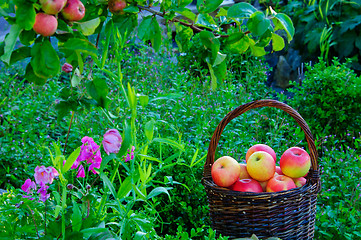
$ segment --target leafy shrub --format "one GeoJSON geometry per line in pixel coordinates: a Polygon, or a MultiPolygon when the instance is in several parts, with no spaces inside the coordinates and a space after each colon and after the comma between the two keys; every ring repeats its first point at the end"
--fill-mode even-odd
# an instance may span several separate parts
{"type": "Polygon", "coordinates": [[[316,56],[322,56],[329,60],[336,56],[341,59],[348,58],[353,58],[352,68],[361,70],[360,60],[361,56],[360,52],[361,48],[360,33],[359,29],[361,22],[360,10],[361,6],[359,1],[349,2],[333,0],[325,1],[293,1],[285,6],[285,12],[292,16],[296,31],[295,32],[294,42],[297,48],[301,51],[302,55],[314,60],[316,56]]]}
{"type": "Polygon", "coordinates": [[[361,78],[356,75],[351,69],[347,67],[347,63],[341,64],[338,60],[334,59],[331,66],[327,66],[326,62],[320,59],[320,62],[312,66],[307,66],[307,71],[301,86],[297,89],[289,90],[294,93],[294,97],[289,103],[303,116],[310,127],[315,134],[321,136],[333,134],[340,136],[349,131],[356,133],[361,131],[361,117],[360,113],[361,105],[361,78]]]}
{"type": "MultiPolygon", "coordinates": [[[[361,176],[360,147],[353,149],[344,144],[338,144],[338,138],[334,136],[328,136],[324,139],[328,145],[323,148],[324,155],[319,160],[321,175],[321,179],[322,187],[318,199],[315,232],[315,239],[345,239],[349,240],[354,239],[360,239],[361,235],[361,226],[359,222],[361,215],[361,199],[360,182],[361,176]]],[[[354,140],[356,147],[361,139],[359,135],[359,138],[354,140]]]]}

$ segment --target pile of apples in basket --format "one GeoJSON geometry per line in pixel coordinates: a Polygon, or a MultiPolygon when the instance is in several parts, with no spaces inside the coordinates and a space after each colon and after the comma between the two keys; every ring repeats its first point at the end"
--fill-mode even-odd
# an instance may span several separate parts
{"type": "Polygon", "coordinates": [[[211,173],[214,183],[221,187],[229,188],[234,191],[249,192],[253,192],[257,193],[264,192],[275,192],[287,190],[305,185],[306,181],[305,177],[310,169],[311,163],[309,154],[304,149],[297,147],[291,147],[284,152],[280,158],[279,165],[276,165],[276,153],[270,146],[263,144],[257,144],[249,148],[246,154],[246,164],[237,162],[238,161],[229,156],[223,156],[216,160],[212,166],[211,173]]]}

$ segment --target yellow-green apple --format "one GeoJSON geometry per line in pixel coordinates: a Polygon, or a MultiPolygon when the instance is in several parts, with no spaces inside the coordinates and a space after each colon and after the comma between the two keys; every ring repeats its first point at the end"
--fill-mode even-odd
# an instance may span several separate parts
{"type": "Polygon", "coordinates": [[[239,179],[247,179],[252,177],[248,174],[247,169],[247,168],[246,164],[242,163],[240,163],[240,167],[241,167],[239,179]]]}
{"type": "Polygon", "coordinates": [[[288,149],[282,154],[282,155],[280,159],[280,166],[283,173],[288,176],[292,178],[297,178],[305,176],[308,172],[310,168],[311,164],[310,157],[308,153],[303,149],[298,147],[292,147],[288,149]]]}
{"type": "Polygon", "coordinates": [[[239,179],[240,171],[241,168],[238,162],[233,158],[229,156],[223,156],[218,159],[214,162],[212,166],[211,171],[212,178],[215,184],[222,187],[229,187],[239,179]]]}
{"type": "Polygon", "coordinates": [[[259,184],[261,185],[263,192],[266,192],[266,188],[268,183],[268,181],[264,181],[260,182],[259,180],[259,184]]]}
{"type": "Polygon", "coordinates": [[[82,19],[85,15],[85,8],[83,4],[80,0],[67,0],[67,2],[65,6],[62,10],[61,12],[64,18],[69,21],[78,21],[82,19]]]}
{"type": "Polygon", "coordinates": [[[68,0],[40,0],[41,7],[44,12],[48,14],[54,15],[60,12],[64,7],[67,1],[68,0]]]}
{"type": "Polygon", "coordinates": [[[259,193],[263,191],[261,185],[256,180],[252,179],[239,179],[241,180],[237,180],[234,184],[230,186],[230,189],[234,191],[247,192],[252,192],[259,193]]]}
{"type": "Polygon", "coordinates": [[[276,175],[268,181],[267,186],[266,188],[267,192],[276,192],[288,190],[294,188],[296,188],[296,186],[292,178],[288,177],[284,175],[276,175]]]}
{"type": "Polygon", "coordinates": [[[114,14],[121,14],[123,13],[123,9],[127,6],[127,4],[125,0],[109,0],[108,3],[108,7],[110,12],[114,14]]]}
{"type": "Polygon", "coordinates": [[[276,168],[274,159],[273,158],[269,153],[262,151],[257,151],[259,152],[254,152],[248,159],[247,166],[247,170],[250,176],[254,179],[258,181],[266,181],[273,177],[275,173],[275,168],[276,168]]]}
{"type": "Polygon", "coordinates": [[[273,158],[275,163],[276,163],[276,154],[274,150],[269,146],[265,144],[256,144],[249,148],[246,154],[246,162],[248,162],[249,157],[255,152],[259,151],[263,151],[269,153],[272,157],[273,158]]]}
{"type": "Polygon", "coordinates": [[[297,187],[301,187],[305,185],[306,183],[306,178],[302,177],[298,178],[294,178],[293,180],[295,184],[297,187]]]}
{"type": "Polygon", "coordinates": [[[56,17],[52,15],[50,15],[43,13],[37,13],[35,18],[35,22],[33,26],[33,30],[37,33],[45,37],[53,35],[57,29],[58,25],[58,23],[56,17]]]}
{"type": "Polygon", "coordinates": [[[279,175],[284,175],[280,167],[281,166],[276,166],[276,173],[279,175]]]}

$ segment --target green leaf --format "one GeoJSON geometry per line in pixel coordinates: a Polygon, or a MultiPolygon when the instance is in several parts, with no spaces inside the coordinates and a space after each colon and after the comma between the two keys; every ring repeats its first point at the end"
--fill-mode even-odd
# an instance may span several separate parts
{"type": "Polygon", "coordinates": [[[193,35],[193,32],[191,28],[180,25],[182,24],[176,23],[175,22],[176,29],[176,33],[175,40],[179,49],[180,52],[186,52],[189,48],[190,41],[193,35]]]}
{"type": "Polygon", "coordinates": [[[154,128],[155,121],[153,119],[149,121],[145,124],[145,135],[148,140],[148,141],[152,141],[153,138],[154,128]]]}
{"type": "Polygon", "coordinates": [[[219,52],[218,51],[217,56],[213,65],[213,67],[214,67],[221,64],[222,63],[223,63],[227,56],[226,54],[223,54],[219,52]]]}
{"type": "Polygon", "coordinates": [[[32,29],[35,22],[36,11],[35,10],[32,2],[28,1],[16,0],[14,1],[17,6],[16,15],[16,23],[23,29],[27,30],[31,30],[32,29]]]}
{"type": "Polygon", "coordinates": [[[182,8],[178,8],[174,10],[176,13],[180,14],[185,17],[193,21],[194,22],[196,18],[196,14],[195,14],[189,9],[184,7],[182,8]]]}
{"type": "Polygon", "coordinates": [[[119,188],[117,195],[119,199],[122,199],[128,195],[132,188],[132,177],[131,175],[124,179],[124,180],[119,188]]]}
{"type": "Polygon", "coordinates": [[[360,50],[361,50],[361,35],[360,35],[356,38],[355,42],[355,46],[360,50]]]}
{"type": "Polygon", "coordinates": [[[268,46],[270,42],[272,39],[272,32],[269,27],[269,29],[267,29],[265,33],[259,38],[256,44],[257,47],[264,47],[268,46]]]}
{"type": "Polygon", "coordinates": [[[26,68],[24,78],[28,80],[29,82],[33,82],[36,85],[42,86],[43,85],[46,83],[47,78],[43,78],[36,76],[31,65],[31,62],[29,62],[26,68]]]}
{"type": "Polygon", "coordinates": [[[222,17],[227,17],[228,9],[228,8],[221,7],[216,16],[217,18],[222,17]]]}
{"type": "Polygon", "coordinates": [[[272,47],[273,51],[280,51],[285,47],[285,43],[283,38],[280,36],[274,33],[272,33],[272,47]]]}
{"type": "Polygon", "coordinates": [[[212,66],[208,61],[207,63],[211,76],[211,87],[212,91],[215,91],[217,87],[217,78],[214,72],[214,70],[212,66]]]}
{"type": "Polygon", "coordinates": [[[62,209],[63,208],[59,205],[56,205],[54,211],[54,218],[57,218],[58,217],[60,212],[62,209]]]}
{"type": "Polygon", "coordinates": [[[101,21],[99,17],[85,22],[82,22],[78,23],[81,30],[83,34],[83,35],[88,36],[93,35],[96,29],[99,25],[101,21]]]}
{"type": "Polygon", "coordinates": [[[186,6],[192,3],[193,0],[179,0],[178,3],[178,7],[180,7],[181,8],[186,6]]]}
{"type": "Polygon", "coordinates": [[[130,107],[132,111],[136,111],[137,101],[136,95],[135,93],[135,89],[133,86],[132,88],[130,84],[128,81],[127,89],[128,87],[128,91],[127,93],[130,107]]]}
{"type": "Polygon", "coordinates": [[[24,59],[27,58],[31,57],[31,48],[29,47],[21,47],[12,52],[10,61],[10,65],[14,64],[16,62],[24,59]]]}
{"type": "Polygon", "coordinates": [[[108,177],[103,173],[100,173],[100,176],[103,181],[104,185],[104,186],[108,187],[111,192],[111,193],[116,200],[117,197],[117,193],[116,195],[115,189],[113,185],[110,181],[108,177]]]}
{"type": "Polygon", "coordinates": [[[108,230],[107,228],[93,227],[94,228],[89,228],[83,229],[79,232],[81,232],[86,235],[90,235],[100,233],[107,232],[108,230]]]}
{"type": "Polygon", "coordinates": [[[138,36],[141,40],[145,41],[150,40],[153,48],[157,51],[159,50],[161,45],[162,39],[160,27],[158,22],[155,17],[150,16],[146,16],[143,20],[139,26],[138,32],[138,36]]]}
{"type": "Polygon", "coordinates": [[[217,82],[222,82],[226,79],[227,71],[227,66],[226,61],[222,61],[220,64],[213,66],[214,74],[216,76],[217,80],[217,82]]]}
{"type": "Polygon", "coordinates": [[[124,12],[131,13],[139,13],[139,8],[133,5],[129,5],[123,9],[124,12]]]}
{"type": "Polygon", "coordinates": [[[271,24],[270,20],[264,15],[264,13],[263,13],[259,11],[253,13],[247,22],[247,27],[251,32],[252,34],[256,36],[260,36],[264,34],[267,31],[271,24]]]}
{"type": "Polygon", "coordinates": [[[74,72],[71,79],[71,83],[72,87],[77,87],[80,83],[82,79],[82,76],[78,68],[77,67],[74,71],[74,72]]]}
{"type": "Polygon", "coordinates": [[[87,85],[87,89],[89,94],[97,103],[97,105],[101,107],[106,109],[108,106],[110,102],[107,96],[109,92],[109,89],[106,82],[102,77],[98,76],[94,78],[93,81],[89,81],[87,85]]]}
{"type": "Polygon", "coordinates": [[[29,31],[24,30],[22,31],[21,32],[19,38],[21,43],[24,45],[29,46],[34,43],[35,37],[36,39],[36,34],[33,30],[29,30],[29,31]]]}
{"type": "Polygon", "coordinates": [[[264,47],[258,47],[254,45],[250,45],[252,55],[256,57],[260,57],[266,55],[266,50],[265,52],[264,47]]]}
{"type": "Polygon", "coordinates": [[[206,58],[206,61],[210,63],[213,67],[213,65],[215,62],[219,52],[220,48],[220,43],[218,39],[214,36],[214,34],[208,31],[203,31],[199,33],[199,34],[201,41],[205,48],[210,50],[211,51],[211,55],[209,59],[207,60],[206,58]]]}
{"type": "Polygon", "coordinates": [[[12,25],[10,31],[6,36],[4,42],[5,42],[4,53],[1,57],[1,60],[8,64],[10,63],[11,55],[16,44],[18,38],[22,29],[21,28],[18,24],[14,24],[16,25],[12,25]]]}
{"type": "Polygon", "coordinates": [[[143,108],[147,106],[149,102],[149,97],[150,96],[146,95],[137,94],[137,96],[141,105],[143,108]]]}
{"type": "Polygon", "coordinates": [[[207,49],[212,49],[215,45],[217,48],[217,52],[218,52],[220,47],[220,43],[218,39],[216,38],[212,32],[207,31],[203,31],[199,33],[199,38],[200,36],[201,41],[203,44],[207,49]]]}
{"type": "Polygon", "coordinates": [[[249,47],[249,37],[243,33],[241,32],[237,32],[235,33],[231,33],[230,36],[226,39],[225,44],[227,49],[236,54],[241,54],[245,52],[249,47]]]}
{"type": "Polygon", "coordinates": [[[199,13],[209,13],[213,12],[222,4],[223,0],[197,0],[197,9],[199,13]]]}
{"type": "Polygon", "coordinates": [[[71,51],[80,52],[92,56],[94,60],[97,60],[98,52],[98,51],[95,45],[94,45],[86,39],[74,38],[70,38],[64,43],[65,44],[58,49],[65,52],[67,51],[71,51]]]}
{"type": "Polygon", "coordinates": [[[32,58],[30,63],[36,76],[40,77],[41,78],[50,78],[55,76],[59,73],[60,69],[60,61],[58,56],[55,50],[49,41],[44,41],[40,43],[36,43],[32,48],[31,52],[32,58]]]}
{"type": "Polygon", "coordinates": [[[150,39],[150,26],[152,22],[152,16],[145,16],[139,26],[138,31],[138,36],[141,40],[145,41],[150,39]]]}
{"type": "Polygon", "coordinates": [[[236,4],[235,4],[228,9],[227,16],[229,18],[248,18],[254,13],[258,10],[250,4],[249,3],[241,2],[236,4]]]}
{"type": "Polygon", "coordinates": [[[69,170],[76,160],[80,154],[81,148],[82,147],[78,147],[77,149],[72,152],[66,161],[63,167],[63,171],[62,174],[64,174],[69,170]]]}
{"type": "Polygon", "coordinates": [[[82,223],[82,215],[80,209],[78,205],[74,199],[72,199],[72,204],[73,204],[72,208],[72,212],[73,212],[71,216],[72,225],[72,229],[75,233],[76,232],[80,231],[82,223]]]}
{"type": "Polygon", "coordinates": [[[287,34],[287,37],[289,43],[292,39],[294,35],[295,31],[292,21],[287,15],[282,13],[279,13],[273,18],[272,19],[275,26],[274,31],[279,30],[285,30],[287,34]]]}
{"type": "Polygon", "coordinates": [[[118,29],[120,33],[121,34],[123,35],[127,33],[128,34],[132,33],[134,30],[138,25],[138,14],[130,14],[132,15],[126,14],[119,14],[121,15],[112,16],[112,19],[115,25],[118,29]]]}
{"type": "Polygon", "coordinates": [[[168,144],[168,145],[173,146],[177,148],[182,151],[184,151],[184,147],[183,145],[178,143],[173,140],[164,138],[154,138],[153,141],[156,142],[168,144]]]}
{"type": "Polygon", "coordinates": [[[148,194],[147,199],[150,199],[154,197],[159,195],[160,194],[164,193],[168,195],[170,202],[171,200],[171,198],[167,189],[163,187],[157,187],[155,188],[148,194]]]}
{"type": "Polygon", "coordinates": [[[196,19],[195,24],[200,25],[202,26],[210,29],[213,30],[217,28],[219,28],[218,27],[213,17],[208,14],[199,14],[196,19]]]}
{"type": "Polygon", "coordinates": [[[160,27],[158,22],[156,18],[154,18],[156,17],[152,18],[151,31],[151,36],[150,40],[152,44],[152,46],[156,52],[159,51],[160,47],[162,43],[162,36],[160,27]]]}

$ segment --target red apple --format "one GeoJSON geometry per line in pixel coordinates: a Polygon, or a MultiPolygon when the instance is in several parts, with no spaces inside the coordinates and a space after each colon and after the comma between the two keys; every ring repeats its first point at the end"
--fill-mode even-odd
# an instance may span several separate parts
{"type": "Polygon", "coordinates": [[[275,163],[273,158],[269,153],[262,151],[257,151],[259,152],[254,152],[249,158],[247,164],[247,170],[250,176],[254,179],[258,181],[266,181],[273,177],[275,173],[275,163]]]}
{"type": "Polygon", "coordinates": [[[265,144],[256,144],[249,148],[246,154],[246,162],[248,162],[249,157],[255,152],[259,151],[263,151],[268,153],[273,157],[275,164],[276,162],[276,154],[274,150],[272,148],[265,144]]]}
{"type": "Polygon", "coordinates": [[[237,180],[234,184],[230,186],[230,189],[234,191],[247,192],[252,192],[259,193],[263,191],[261,186],[260,183],[253,179],[239,179],[241,180],[237,180]]]}
{"type": "Polygon", "coordinates": [[[306,183],[306,178],[302,177],[298,178],[294,178],[293,180],[295,184],[297,187],[301,187],[305,185],[306,183]]]}
{"type": "Polygon", "coordinates": [[[43,13],[37,13],[35,18],[35,22],[33,28],[34,31],[39,34],[46,37],[49,36],[53,35],[57,29],[58,24],[57,20],[54,15],[50,15],[43,13]]]}
{"type": "Polygon", "coordinates": [[[248,174],[247,169],[247,168],[246,164],[240,163],[240,167],[241,167],[239,179],[248,179],[252,177],[248,174]]]}
{"type": "Polygon", "coordinates": [[[266,188],[267,192],[275,192],[288,190],[294,188],[296,188],[296,186],[292,178],[288,177],[284,175],[277,175],[275,176],[269,180],[266,188]]]}
{"type": "Polygon", "coordinates": [[[276,173],[279,175],[284,175],[280,167],[281,166],[276,166],[276,173]]]}
{"type": "Polygon", "coordinates": [[[123,13],[123,9],[127,6],[127,4],[125,0],[109,0],[108,5],[109,11],[114,14],[121,14],[123,13]]]}
{"type": "Polygon", "coordinates": [[[288,149],[282,154],[282,155],[280,159],[280,166],[283,173],[288,176],[292,178],[297,178],[305,176],[308,172],[310,168],[311,164],[310,157],[308,153],[303,149],[298,147],[292,147],[288,149]]]}
{"type": "Polygon", "coordinates": [[[68,0],[40,0],[41,7],[42,9],[45,13],[54,15],[60,12],[64,7],[67,1],[68,0]]]}
{"type": "Polygon", "coordinates": [[[83,4],[80,0],[68,0],[65,6],[61,12],[64,18],[69,21],[78,21],[82,19],[85,15],[85,8],[83,4]]]}
{"type": "Polygon", "coordinates": [[[229,187],[239,179],[240,171],[241,168],[239,164],[234,158],[227,156],[223,156],[218,159],[213,163],[211,171],[212,178],[215,184],[222,187],[229,187]]]}

